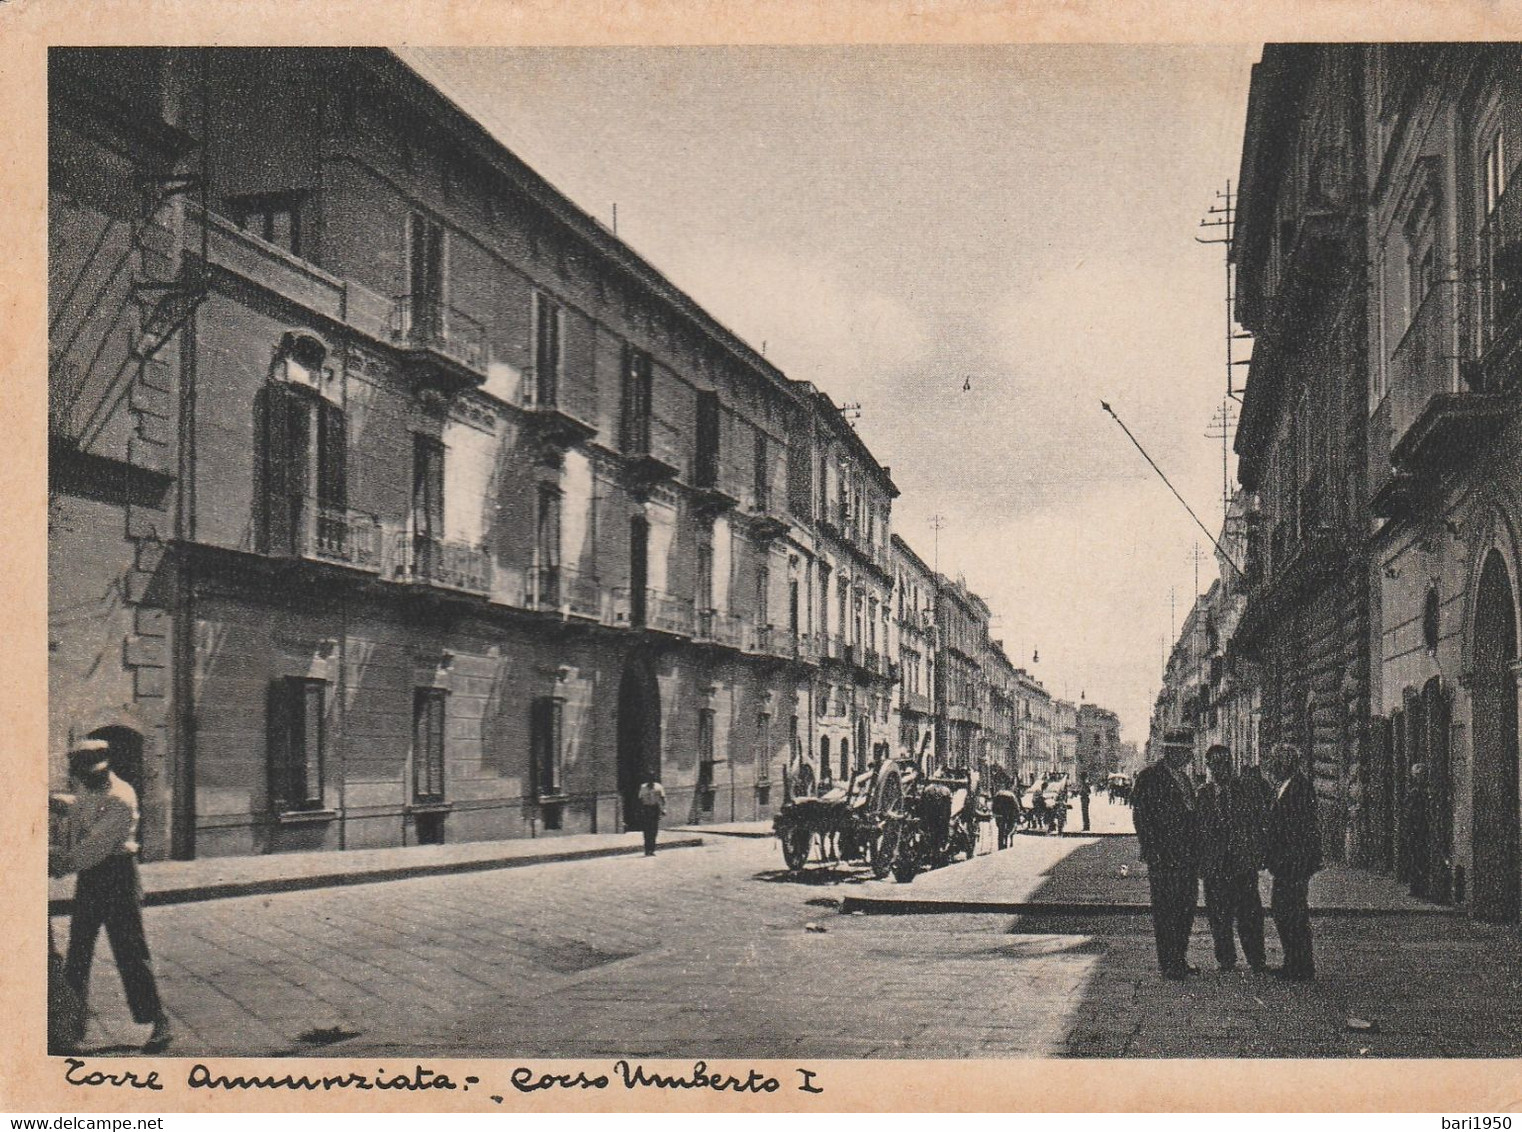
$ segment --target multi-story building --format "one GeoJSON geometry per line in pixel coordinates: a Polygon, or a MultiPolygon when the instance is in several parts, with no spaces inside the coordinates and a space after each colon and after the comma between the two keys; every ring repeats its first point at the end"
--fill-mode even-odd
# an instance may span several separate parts
{"type": "Polygon", "coordinates": [[[1347,105],[1368,142],[1360,168],[1368,192],[1367,258],[1372,285],[1367,332],[1367,370],[1368,478],[1374,522],[1366,575],[1378,599],[1369,644],[1373,659],[1374,741],[1356,781],[1360,858],[1397,872],[1435,900],[1467,902],[1481,919],[1516,922],[1522,888],[1518,789],[1519,572],[1522,568],[1522,181],[1522,53],[1516,46],[1388,45],[1362,49],[1367,62],[1362,100],[1347,105]]]}
{"type": "Polygon", "coordinates": [[[1018,776],[1019,746],[1021,732],[1017,691],[1018,673],[1002,648],[1002,642],[990,639],[985,645],[980,666],[982,682],[985,688],[985,707],[981,740],[983,752],[981,767],[990,782],[1002,790],[1018,776]]]}
{"type": "Polygon", "coordinates": [[[1059,771],[1075,782],[1081,772],[1078,760],[1078,706],[1066,700],[1054,699],[1052,705],[1053,727],[1057,749],[1057,762],[1059,771]]]}
{"type": "Polygon", "coordinates": [[[1084,703],[1079,706],[1077,714],[1077,770],[1092,782],[1098,782],[1117,770],[1120,759],[1120,729],[1119,720],[1115,713],[1091,703],[1084,703]]]}
{"type": "Polygon", "coordinates": [[[936,606],[936,575],[901,537],[894,533],[890,545],[894,568],[894,657],[898,666],[897,705],[897,748],[899,752],[918,755],[928,735],[934,751],[935,707],[935,675],[937,659],[936,606]]]}
{"type": "Polygon", "coordinates": [[[1016,669],[1013,687],[1021,779],[1027,783],[1045,775],[1059,772],[1059,746],[1052,698],[1049,692],[1037,679],[1024,669],[1016,669]]]}
{"type": "Polygon", "coordinates": [[[52,706],[55,750],[69,731],[103,734],[141,785],[147,853],[185,856],[376,845],[622,828],[641,780],[659,775],[678,821],[759,817],[781,798],[781,774],[823,723],[862,746],[887,737],[888,477],[818,392],[790,381],[390,54],[371,50],[54,52],[51,210],[52,706]],[[824,541],[839,592],[852,594],[833,622],[852,668],[850,711],[816,718],[813,617],[815,461],[835,520],[824,541]]]}
{"type": "Polygon", "coordinates": [[[936,762],[943,767],[974,767],[985,748],[983,733],[984,706],[987,695],[982,663],[987,640],[990,612],[985,602],[960,579],[952,580],[943,575],[938,578],[936,618],[940,646],[936,668],[936,708],[940,723],[936,738],[936,762]]]}
{"type": "Polygon", "coordinates": [[[1261,700],[1260,741],[1293,743],[1316,784],[1325,851],[1334,859],[1344,855],[1359,768],[1367,763],[1369,581],[1360,551],[1368,530],[1365,471],[1368,274],[1360,171],[1366,167],[1365,124],[1359,101],[1366,79],[1363,48],[1350,45],[1270,45],[1253,70],[1231,255],[1237,274],[1237,318],[1256,338],[1235,444],[1240,484],[1256,497],[1245,567],[1249,592],[1232,646],[1257,667],[1261,700]]]}
{"type": "Polygon", "coordinates": [[[895,580],[891,549],[891,502],[899,493],[886,468],[879,464],[837,407],[822,393],[809,386],[806,407],[811,410],[792,435],[798,458],[810,460],[814,518],[813,589],[819,665],[814,693],[818,773],[822,780],[847,777],[890,753],[900,736],[893,729],[893,682],[898,674],[891,654],[895,580]]]}

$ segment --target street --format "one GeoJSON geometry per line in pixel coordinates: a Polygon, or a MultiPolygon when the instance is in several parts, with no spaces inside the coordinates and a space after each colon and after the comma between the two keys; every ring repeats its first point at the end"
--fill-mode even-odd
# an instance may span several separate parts
{"type": "MultiPolygon", "coordinates": [[[[1299,1057],[1517,1056],[1522,1049],[1522,944],[1515,932],[1440,913],[1320,917],[1316,923],[1320,980],[1310,987],[1214,969],[1204,916],[1198,917],[1189,957],[1205,972],[1181,985],[1157,978],[1149,921],[1139,914],[839,914],[842,898],[871,884],[869,872],[814,866],[800,878],[785,873],[777,843],[769,838],[713,836],[703,847],[632,856],[148,908],[144,917],[181,1056],[419,1054],[492,1057],[935,1058],[1027,1056],[1299,1057]],[[1371,1030],[1349,1028],[1350,1017],[1374,1023],[1371,1030]]],[[[131,1053],[143,1038],[129,1018],[104,939],[94,969],[89,1053],[131,1053]]],[[[1078,852],[1105,841],[1124,854],[1130,839],[1021,837],[1002,855],[1012,868],[1062,855],[1078,869],[1109,858],[1078,852]]],[[[988,866],[985,856],[921,877],[923,881],[988,866]]],[[[1270,920],[1270,963],[1279,957],[1270,920]]]]}

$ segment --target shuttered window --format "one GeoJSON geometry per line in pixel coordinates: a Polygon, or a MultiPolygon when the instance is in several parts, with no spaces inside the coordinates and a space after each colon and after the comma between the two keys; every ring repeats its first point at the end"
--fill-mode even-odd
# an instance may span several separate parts
{"type": "Polygon", "coordinates": [[[710,391],[699,391],[697,395],[696,442],[694,477],[696,486],[707,488],[717,487],[720,449],[720,405],[717,393],[710,391]]]}
{"type": "Polygon", "coordinates": [[[548,408],[557,406],[563,354],[563,312],[561,307],[546,295],[536,292],[534,296],[534,400],[537,405],[548,408]]]}
{"type": "Polygon", "coordinates": [[[275,812],[323,809],[326,681],[293,677],[273,681],[269,688],[267,730],[270,805],[275,812]]]}
{"type": "Polygon", "coordinates": [[[649,355],[631,347],[625,347],[624,366],[621,435],[622,450],[631,455],[649,455],[651,442],[652,384],[652,364],[649,355]]]}
{"type": "Polygon", "coordinates": [[[441,803],[445,797],[444,774],[446,690],[438,688],[417,688],[414,695],[413,800],[418,803],[441,803]]]}
{"type": "Polygon", "coordinates": [[[534,792],[539,797],[560,795],[563,788],[563,758],[562,747],[563,701],[554,697],[539,697],[532,702],[530,725],[531,766],[534,792]]]}

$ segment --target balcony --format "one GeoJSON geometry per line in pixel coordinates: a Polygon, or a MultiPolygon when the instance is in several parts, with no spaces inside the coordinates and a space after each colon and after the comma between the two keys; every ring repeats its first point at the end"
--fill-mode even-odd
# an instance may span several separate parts
{"type": "Polygon", "coordinates": [[[932,714],[932,705],[929,697],[924,693],[909,691],[903,691],[901,698],[901,708],[906,711],[923,715],[932,714]]]}
{"type": "Polygon", "coordinates": [[[699,640],[738,650],[742,648],[746,640],[746,623],[739,617],[710,608],[696,610],[695,617],[695,637],[699,640]]]}
{"type": "Polygon", "coordinates": [[[558,373],[541,373],[531,369],[524,375],[522,389],[523,407],[528,411],[525,421],[530,441],[540,448],[540,457],[551,463],[556,463],[565,451],[596,436],[598,428],[573,414],[565,405],[560,386],[562,376],[558,373]]]}
{"type": "Polygon", "coordinates": [[[783,628],[771,625],[756,625],[751,634],[747,651],[762,655],[785,658],[793,657],[795,650],[794,638],[783,628]]]}
{"type": "Polygon", "coordinates": [[[382,567],[382,540],[380,523],[374,515],[305,500],[296,529],[298,533],[298,552],[302,557],[334,563],[371,572],[379,572],[382,567]]]}
{"type": "MultiPolygon", "coordinates": [[[[611,591],[614,608],[627,610],[627,624],[639,628],[648,628],[686,637],[697,637],[698,617],[693,601],[652,588],[637,590],[619,588],[611,591]]],[[[716,630],[720,621],[719,615],[715,614],[708,622],[710,630],[716,630]]],[[[624,623],[625,618],[615,618],[619,624],[624,623]]]]}
{"type": "Polygon", "coordinates": [[[431,390],[448,398],[464,390],[479,387],[485,380],[490,354],[485,328],[478,322],[454,308],[444,306],[437,295],[403,295],[394,298],[389,329],[392,341],[403,353],[405,369],[410,379],[421,389],[431,390]]]}
{"type": "Polygon", "coordinates": [[[403,531],[396,534],[389,544],[389,557],[384,573],[388,579],[431,588],[488,596],[493,590],[492,558],[481,545],[460,541],[446,540],[403,531]]]}

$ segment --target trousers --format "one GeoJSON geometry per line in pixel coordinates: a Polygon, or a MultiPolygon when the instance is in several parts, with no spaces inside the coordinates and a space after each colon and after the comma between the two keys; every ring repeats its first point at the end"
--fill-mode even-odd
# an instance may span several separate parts
{"type": "Polygon", "coordinates": [[[643,827],[643,839],[644,851],[647,856],[651,856],[655,854],[661,816],[662,816],[660,807],[655,805],[648,805],[644,807],[645,811],[643,827]]]}
{"type": "Polygon", "coordinates": [[[1311,924],[1308,906],[1308,876],[1285,875],[1274,877],[1271,895],[1271,909],[1284,954],[1284,969],[1287,974],[1303,977],[1312,977],[1314,973],[1311,924]]]}
{"type": "Polygon", "coordinates": [[[121,852],[77,874],[68,946],[64,969],[65,978],[82,1002],[87,1001],[87,990],[95,945],[101,926],[105,928],[134,1021],[149,1024],[162,1016],[162,1008],[142,921],[140,883],[135,858],[121,852]]]}
{"type": "Polygon", "coordinates": [[[1155,869],[1149,866],[1148,875],[1151,900],[1151,910],[1159,967],[1164,976],[1182,976],[1187,970],[1186,954],[1197,903],[1198,879],[1193,869],[1155,869]]]}
{"type": "Polygon", "coordinates": [[[1207,874],[1204,879],[1204,893],[1217,964],[1224,967],[1234,966],[1237,959],[1234,936],[1240,936],[1242,950],[1250,968],[1259,969],[1265,967],[1264,916],[1255,870],[1235,873],[1207,874]]]}

